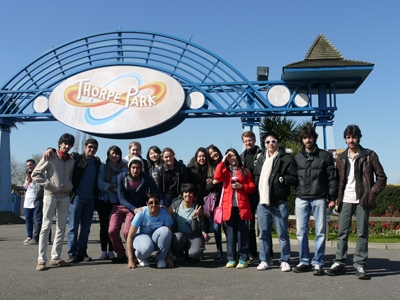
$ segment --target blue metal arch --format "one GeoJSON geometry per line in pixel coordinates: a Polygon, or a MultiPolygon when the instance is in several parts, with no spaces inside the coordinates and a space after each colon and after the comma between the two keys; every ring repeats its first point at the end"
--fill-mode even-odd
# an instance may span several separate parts
{"type": "MultiPolygon", "coordinates": [[[[187,94],[194,91],[199,91],[205,96],[206,102],[204,106],[198,109],[192,109],[184,106],[179,113],[186,118],[211,117],[242,117],[242,122],[252,124],[262,116],[275,114],[313,116],[319,117],[322,113],[310,103],[305,107],[296,107],[293,103],[293,99],[298,89],[295,85],[291,87],[293,94],[288,104],[282,107],[273,107],[269,102],[264,91],[278,84],[285,84],[284,81],[249,82],[237,69],[217,55],[190,41],[161,33],[138,31],[117,31],[92,35],[68,42],[58,47],[51,49],[33,61],[16,74],[0,88],[0,123],[12,125],[19,122],[55,120],[50,112],[38,113],[33,110],[32,102],[40,95],[49,96],[52,90],[61,82],[67,78],[83,71],[113,65],[130,65],[146,67],[161,71],[176,79],[183,87],[187,94]]],[[[333,118],[333,114],[336,109],[335,99],[330,99],[322,114],[327,118],[333,118]]],[[[308,94],[311,100],[311,89],[308,94]]]]}

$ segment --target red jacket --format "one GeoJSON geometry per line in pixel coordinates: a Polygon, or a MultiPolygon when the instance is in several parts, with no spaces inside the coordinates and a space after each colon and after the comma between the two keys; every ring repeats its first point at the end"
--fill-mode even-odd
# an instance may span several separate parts
{"type": "MultiPolygon", "coordinates": [[[[251,172],[249,170],[245,177],[241,170],[238,169],[236,176],[238,178],[237,182],[241,184],[243,188],[237,189],[238,207],[241,220],[251,220],[253,219],[251,211],[250,200],[249,202],[248,194],[255,193],[256,189],[251,172]]],[[[232,203],[233,191],[231,184],[231,180],[232,176],[230,171],[225,168],[224,162],[220,162],[217,166],[215,170],[214,179],[215,179],[223,183],[223,189],[221,197],[223,214],[223,221],[228,221],[231,216],[232,203]]]]}

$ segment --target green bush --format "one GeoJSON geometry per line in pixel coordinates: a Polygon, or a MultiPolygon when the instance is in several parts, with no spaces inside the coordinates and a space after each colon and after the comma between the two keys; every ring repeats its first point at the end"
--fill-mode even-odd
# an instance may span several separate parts
{"type": "MultiPolygon", "coordinates": [[[[382,217],[400,217],[400,186],[388,185],[378,196],[376,200],[377,206],[370,214],[371,216],[382,217]]],[[[295,215],[295,188],[291,186],[291,195],[288,197],[289,215],[295,215]]]]}
{"type": "Polygon", "coordinates": [[[399,216],[400,204],[400,186],[388,185],[378,196],[376,200],[377,206],[370,214],[371,216],[382,217],[387,217],[392,216],[394,217],[399,216]],[[396,214],[397,211],[397,216],[396,214]]]}

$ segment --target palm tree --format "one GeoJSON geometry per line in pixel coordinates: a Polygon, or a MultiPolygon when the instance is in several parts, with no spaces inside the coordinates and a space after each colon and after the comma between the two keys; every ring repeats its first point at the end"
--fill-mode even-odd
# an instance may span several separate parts
{"type": "MultiPolygon", "coordinates": [[[[279,137],[281,146],[292,149],[293,155],[299,152],[302,146],[302,144],[299,138],[300,129],[305,125],[310,124],[314,126],[312,120],[306,120],[299,124],[298,124],[293,120],[286,117],[278,116],[264,117],[259,125],[260,129],[260,140],[264,142],[267,132],[274,131],[279,137]]],[[[264,143],[260,143],[263,148],[265,148],[264,143]]]]}

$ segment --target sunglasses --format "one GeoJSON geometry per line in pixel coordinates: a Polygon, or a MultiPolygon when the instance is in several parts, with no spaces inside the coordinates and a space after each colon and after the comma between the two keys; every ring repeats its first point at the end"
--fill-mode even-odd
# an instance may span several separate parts
{"type": "Polygon", "coordinates": [[[273,143],[271,144],[275,144],[279,141],[275,140],[266,140],[265,143],[268,144],[273,143]]]}
{"type": "Polygon", "coordinates": [[[147,202],[148,204],[149,205],[157,205],[155,206],[160,205],[160,202],[159,201],[151,201],[147,202]]]}

